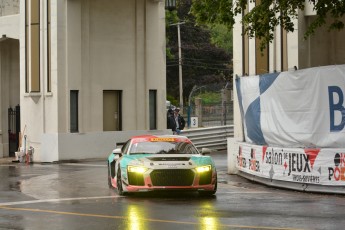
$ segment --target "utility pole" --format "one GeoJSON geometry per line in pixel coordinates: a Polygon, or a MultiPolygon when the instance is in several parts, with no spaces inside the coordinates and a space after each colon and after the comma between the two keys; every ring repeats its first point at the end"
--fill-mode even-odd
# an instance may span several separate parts
{"type": "Polygon", "coordinates": [[[185,22],[178,22],[180,23],[170,24],[172,25],[170,26],[175,25],[177,26],[178,38],[178,46],[179,64],[179,101],[180,111],[183,115],[183,85],[182,68],[182,56],[181,43],[180,26],[181,24],[185,24],[185,22]]]}

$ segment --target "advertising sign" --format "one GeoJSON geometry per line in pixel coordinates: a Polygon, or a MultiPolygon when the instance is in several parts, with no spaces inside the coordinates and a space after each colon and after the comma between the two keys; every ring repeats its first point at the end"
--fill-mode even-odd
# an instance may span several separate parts
{"type": "Polygon", "coordinates": [[[275,180],[289,181],[291,182],[323,185],[334,186],[345,186],[345,149],[314,149],[292,148],[276,148],[264,146],[252,145],[243,143],[239,145],[237,157],[236,167],[241,171],[254,175],[268,179],[275,180]]]}

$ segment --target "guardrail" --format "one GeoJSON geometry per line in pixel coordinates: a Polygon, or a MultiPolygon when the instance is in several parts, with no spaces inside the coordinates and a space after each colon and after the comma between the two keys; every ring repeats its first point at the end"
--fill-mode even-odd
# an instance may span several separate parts
{"type": "Polygon", "coordinates": [[[203,128],[199,128],[183,130],[182,135],[187,136],[194,144],[198,149],[205,148],[203,147],[208,148],[216,150],[220,150],[227,149],[227,138],[235,136],[234,135],[234,126],[232,125],[226,125],[224,126],[211,127],[203,128]]]}

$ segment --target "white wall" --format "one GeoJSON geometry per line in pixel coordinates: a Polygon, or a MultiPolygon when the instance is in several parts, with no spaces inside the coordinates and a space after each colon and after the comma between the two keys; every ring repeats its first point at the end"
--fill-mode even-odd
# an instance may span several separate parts
{"type": "MultiPolygon", "coordinates": [[[[52,46],[51,61],[52,92],[47,92],[46,84],[47,68],[47,41],[45,16],[46,12],[45,0],[41,2],[41,69],[41,93],[22,93],[21,100],[23,111],[26,115],[22,117],[22,125],[26,127],[26,133],[28,137],[28,146],[35,147],[34,161],[53,161],[70,158],[77,159],[81,157],[99,157],[94,149],[110,148],[104,144],[109,138],[109,132],[103,132],[103,90],[123,90],[123,118],[122,129],[125,134],[133,130],[147,130],[149,126],[149,90],[157,90],[157,130],[165,130],[166,125],[165,102],[166,98],[165,59],[165,12],[163,3],[150,0],[130,0],[126,1],[116,0],[71,0],[69,1],[51,1],[51,42],[52,46]],[[70,90],[79,90],[79,134],[69,134],[69,99],[70,90]],[[93,143],[92,148],[80,148],[80,146],[88,146],[93,143]]],[[[25,47],[21,44],[21,77],[25,80],[25,47]]],[[[25,42],[24,31],[24,16],[21,14],[21,39],[25,42]]],[[[21,87],[25,86],[22,80],[21,87]]]]}
{"type": "Polygon", "coordinates": [[[17,13],[17,15],[13,15],[5,16],[0,17],[0,37],[1,39],[2,35],[5,35],[10,38],[18,39],[19,37],[19,29],[20,21],[20,17],[17,13]]]}
{"type": "Polygon", "coordinates": [[[345,45],[343,41],[345,34],[345,30],[336,31],[336,30],[328,31],[328,27],[331,21],[328,20],[325,27],[318,28],[315,32],[315,34],[310,36],[305,41],[304,35],[308,25],[314,20],[314,17],[301,17],[299,24],[300,29],[299,34],[298,40],[299,46],[299,68],[304,68],[320,66],[336,64],[345,64],[345,45]]]}

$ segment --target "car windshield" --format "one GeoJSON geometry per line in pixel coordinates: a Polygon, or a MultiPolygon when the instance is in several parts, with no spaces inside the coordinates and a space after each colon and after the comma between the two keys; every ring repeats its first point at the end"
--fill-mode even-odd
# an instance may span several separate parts
{"type": "Polygon", "coordinates": [[[152,154],[199,154],[198,150],[191,143],[183,142],[140,142],[136,143],[133,143],[130,148],[129,153],[130,154],[141,154],[145,153],[152,154]]]}

